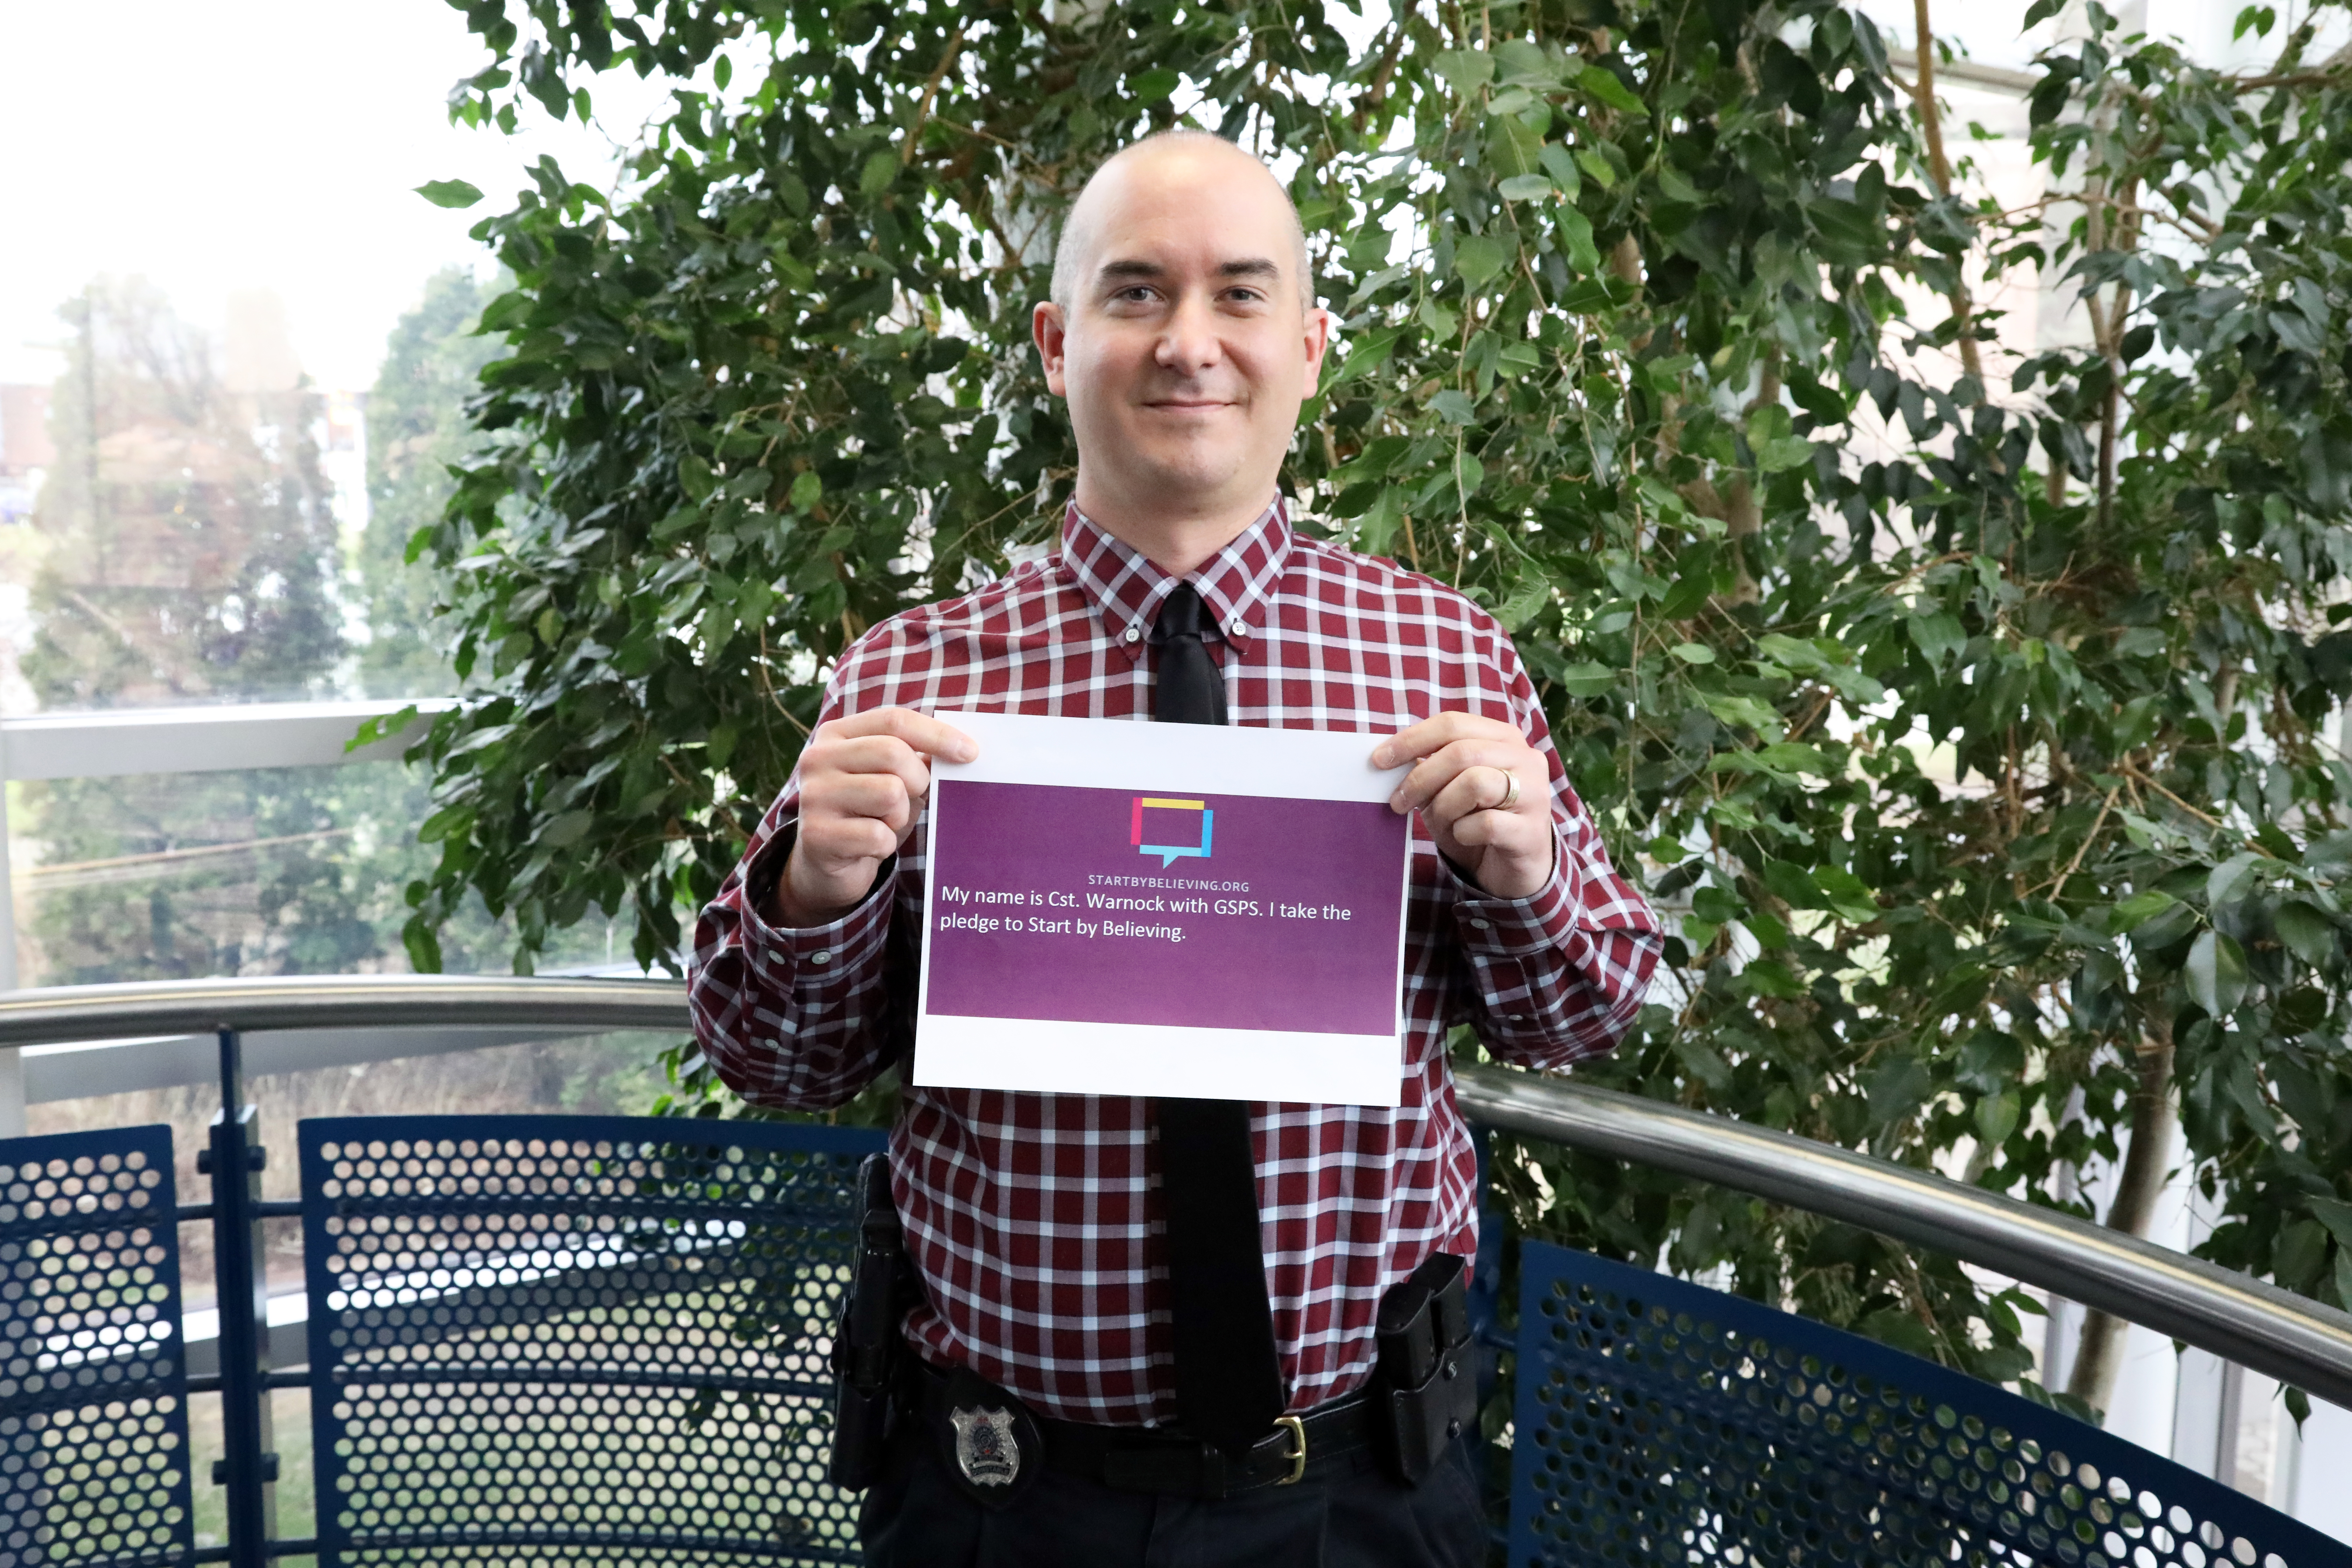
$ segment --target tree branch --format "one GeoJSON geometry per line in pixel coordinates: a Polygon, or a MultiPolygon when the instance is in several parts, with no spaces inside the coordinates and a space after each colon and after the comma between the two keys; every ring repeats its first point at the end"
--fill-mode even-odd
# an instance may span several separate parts
{"type": "MultiPolygon", "coordinates": [[[[1939,112],[1934,91],[1934,40],[1929,19],[1929,0],[1914,0],[1916,73],[1914,94],[1927,144],[1930,174],[1940,196],[1951,195],[1952,172],[1944,148],[1939,112]]],[[[1982,363],[1972,329],[1972,302],[1963,276],[1957,279],[1948,297],[1964,372],[1982,383],[1982,363]]]]}
{"type": "Polygon", "coordinates": [[[937,90],[944,76],[959,57],[965,36],[965,26],[960,21],[951,33],[940,59],[928,77],[915,118],[902,143],[901,155],[902,168],[910,163],[931,109],[937,90]]]}

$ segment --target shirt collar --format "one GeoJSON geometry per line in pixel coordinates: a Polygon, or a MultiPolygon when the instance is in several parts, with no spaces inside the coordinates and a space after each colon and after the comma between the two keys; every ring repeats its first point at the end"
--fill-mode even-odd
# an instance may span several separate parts
{"type": "Polygon", "coordinates": [[[1114,642],[1133,659],[1141,658],[1161,604],[1179,581],[1191,581],[1211,614],[1216,636],[1244,652],[1265,621],[1269,598],[1283,572],[1292,538],[1284,504],[1279,495],[1254,522],[1186,578],[1174,577],[1080,511],[1073,500],[1066,510],[1062,554],[1063,565],[1094,604],[1114,642]]]}

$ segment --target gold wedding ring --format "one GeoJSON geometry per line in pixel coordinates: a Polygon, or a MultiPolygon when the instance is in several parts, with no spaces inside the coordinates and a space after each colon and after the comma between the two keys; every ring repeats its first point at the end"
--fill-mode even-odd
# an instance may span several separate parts
{"type": "Polygon", "coordinates": [[[1515,773],[1506,770],[1496,770],[1502,772],[1507,781],[1507,791],[1501,801],[1492,809],[1508,811],[1515,809],[1521,798],[1521,784],[1515,773]]]}

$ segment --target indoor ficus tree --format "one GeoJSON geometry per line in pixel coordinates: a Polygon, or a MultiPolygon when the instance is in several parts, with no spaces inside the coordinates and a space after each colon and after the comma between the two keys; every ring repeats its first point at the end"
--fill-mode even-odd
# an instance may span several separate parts
{"type": "MultiPolygon", "coordinates": [[[[609,191],[541,163],[534,187],[478,229],[517,280],[484,321],[508,342],[474,407],[485,446],[415,552],[436,562],[468,702],[433,725],[440,871],[412,889],[415,961],[468,889],[516,920],[520,963],[587,910],[630,912],[642,962],[678,965],[682,911],[714,891],[813,724],[829,660],[880,617],[971,585],[1054,535],[1075,457],[1027,343],[1057,216],[1100,158],[1153,127],[1195,122],[1261,150],[1292,185],[1340,336],[1287,468],[1305,526],[1460,585],[1515,633],[1578,791],[1675,927],[1654,1006],[1596,1079],[2057,1202],[2062,1168],[2122,1162],[2115,1222],[2134,1226],[2164,1173],[2175,1113],[2221,1225],[2210,1252],[2335,1302],[2352,1300],[2352,973],[2336,879],[2352,871],[2347,774],[2327,731],[2352,679],[2352,635],[2330,629],[2352,536],[2347,315],[2352,69],[2304,23],[2259,78],[2208,71],[2086,7],[2045,64],[2032,113],[2053,200],[2021,215],[1978,203],[1947,156],[1931,84],[1899,71],[1867,18],[1823,2],[1408,4],[1344,33],[1318,3],[1150,4],[1050,11],[988,4],[465,3],[493,58],[452,100],[475,123],[590,113],[600,73],[625,69],[677,86],[609,191]],[[2017,362],[1973,297],[2021,268],[2087,295],[2084,345],[2017,362]]],[[[1685,1270],[1727,1268],[1738,1287],[2004,1381],[2029,1373],[2018,1295],[1865,1234],[1654,1173],[1531,1146],[1496,1166],[1522,1227],[1685,1270]]],[[[2113,1364],[2094,1319],[2074,1393],[2096,1405],[2113,1364]]]]}

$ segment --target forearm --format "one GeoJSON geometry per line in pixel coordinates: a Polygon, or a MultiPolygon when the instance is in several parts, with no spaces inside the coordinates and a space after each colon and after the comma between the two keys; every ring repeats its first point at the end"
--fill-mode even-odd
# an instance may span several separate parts
{"type": "Polygon", "coordinates": [[[718,1076],[732,1089],[755,1103],[806,1110],[824,1110],[846,1100],[873,1079],[894,1054],[887,1026],[896,860],[888,861],[868,897],[832,921],[807,927],[786,926],[772,889],[775,865],[790,853],[795,823],[782,816],[768,825],[698,922],[695,961],[689,971],[689,1004],[698,1044],[718,1076]]]}
{"type": "Polygon", "coordinates": [[[1455,909],[1457,938],[1468,972],[1467,1017],[1492,1055],[1513,1064],[1552,1071],[1612,1049],[1633,1026],[1664,942],[1649,907],[1605,865],[1584,863],[1575,837],[1565,836],[1552,879],[1527,900],[1493,899],[1465,882],[1455,909]]]}

